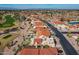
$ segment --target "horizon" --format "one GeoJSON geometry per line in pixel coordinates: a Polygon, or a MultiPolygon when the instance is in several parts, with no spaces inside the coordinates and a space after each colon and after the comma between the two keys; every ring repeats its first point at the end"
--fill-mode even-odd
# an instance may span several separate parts
{"type": "Polygon", "coordinates": [[[10,8],[21,9],[79,9],[78,5],[79,7],[79,4],[0,4],[0,7],[6,8],[10,8]]]}

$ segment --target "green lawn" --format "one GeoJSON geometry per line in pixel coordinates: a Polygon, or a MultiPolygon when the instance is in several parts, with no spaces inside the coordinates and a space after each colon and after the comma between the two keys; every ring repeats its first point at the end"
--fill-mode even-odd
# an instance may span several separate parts
{"type": "Polygon", "coordinates": [[[4,17],[5,21],[6,20],[4,23],[0,24],[0,28],[4,28],[11,27],[14,25],[15,20],[12,16],[11,18],[11,15],[7,15],[5,16],[4,17]]]}

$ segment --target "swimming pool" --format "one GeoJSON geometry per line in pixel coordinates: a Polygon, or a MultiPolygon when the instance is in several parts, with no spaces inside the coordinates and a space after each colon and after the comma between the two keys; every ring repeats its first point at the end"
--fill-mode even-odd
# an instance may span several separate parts
{"type": "Polygon", "coordinates": [[[68,23],[74,25],[75,24],[79,24],[79,21],[72,21],[68,23]]]}

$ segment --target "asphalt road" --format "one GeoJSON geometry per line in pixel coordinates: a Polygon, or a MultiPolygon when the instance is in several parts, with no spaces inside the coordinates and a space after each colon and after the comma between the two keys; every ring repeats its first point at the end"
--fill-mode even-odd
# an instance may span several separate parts
{"type": "Polygon", "coordinates": [[[57,31],[59,30],[52,25],[46,21],[42,20],[43,22],[47,24],[56,35],[60,40],[60,42],[64,50],[67,55],[78,55],[78,54],[74,48],[67,40],[60,31],[57,31]]]}

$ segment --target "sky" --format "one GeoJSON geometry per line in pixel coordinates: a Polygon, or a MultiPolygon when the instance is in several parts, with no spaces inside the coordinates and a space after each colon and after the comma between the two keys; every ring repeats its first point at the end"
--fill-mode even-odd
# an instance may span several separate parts
{"type": "Polygon", "coordinates": [[[16,8],[23,9],[27,9],[38,8],[36,9],[41,8],[45,8],[50,9],[48,8],[57,9],[79,9],[79,4],[0,4],[0,7],[5,7],[16,8]]]}

